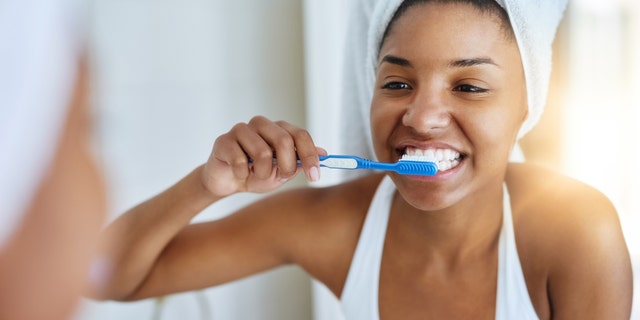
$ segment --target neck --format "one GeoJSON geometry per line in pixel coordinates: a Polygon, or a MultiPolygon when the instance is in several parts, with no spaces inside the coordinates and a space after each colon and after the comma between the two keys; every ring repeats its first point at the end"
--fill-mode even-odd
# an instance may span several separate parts
{"type": "Polygon", "coordinates": [[[454,261],[462,259],[466,256],[478,254],[494,248],[497,243],[502,223],[503,201],[503,195],[502,186],[494,188],[486,188],[473,194],[454,205],[440,210],[427,212],[416,209],[403,200],[401,196],[396,195],[391,211],[389,228],[401,238],[405,239],[406,243],[427,256],[440,256],[446,259],[454,261]]]}

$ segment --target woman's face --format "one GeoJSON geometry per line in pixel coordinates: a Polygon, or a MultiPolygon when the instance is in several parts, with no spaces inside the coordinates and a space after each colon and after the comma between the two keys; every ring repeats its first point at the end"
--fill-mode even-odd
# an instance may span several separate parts
{"type": "Polygon", "coordinates": [[[381,48],[371,110],[371,120],[374,148],[380,161],[396,162],[405,154],[433,153],[438,159],[441,171],[433,177],[391,175],[404,199],[420,210],[435,210],[447,208],[463,200],[482,199],[484,192],[495,192],[503,183],[509,155],[520,127],[527,114],[525,80],[518,48],[514,38],[506,33],[498,16],[480,11],[470,5],[431,3],[412,6],[394,22],[381,48]]]}

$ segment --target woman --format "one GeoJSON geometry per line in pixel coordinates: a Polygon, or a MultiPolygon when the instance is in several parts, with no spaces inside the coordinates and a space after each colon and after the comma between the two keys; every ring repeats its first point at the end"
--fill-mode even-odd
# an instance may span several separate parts
{"type": "Polygon", "coordinates": [[[265,192],[277,189],[301,170],[311,182],[320,179],[318,156],[327,152],[315,146],[305,129],[255,116],[248,124],[239,124],[216,140],[209,160],[171,188],[120,217],[106,230],[104,252],[115,265],[111,284],[96,293],[100,298],[132,300],[213,286],[285,264],[297,263],[341,299],[348,318],[375,319],[447,319],[451,318],[546,319],[628,319],[631,306],[631,266],[614,207],[601,193],[579,182],[531,165],[508,163],[509,156],[524,123],[532,118],[524,59],[505,10],[493,1],[404,1],[383,31],[376,56],[375,76],[370,113],[372,144],[379,161],[396,162],[403,155],[433,150],[445,169],[432,178],[377,173],[329,188],[305,188],[280,192],[257,202],[224,219],[200,224],[188,224],[197,213],[221,198],[240,192],[265,192]],[[296,168],[297,157],[303,165],[296,168]],[[278,165],[273,165],[274,152],[278,165]]]}

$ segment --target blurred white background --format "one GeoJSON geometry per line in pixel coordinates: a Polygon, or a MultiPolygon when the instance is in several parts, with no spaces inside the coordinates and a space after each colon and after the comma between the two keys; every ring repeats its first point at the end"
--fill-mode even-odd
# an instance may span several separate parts
{"type": "MultiPolygon", "coordinates": [[[[96,124],[96,151],[108,181],[111,218],[166,188],[206,160],[215,138],[239,121],[247,121],[254,115],[261,114],[274,119],[281,119],[309,128],[318,144],[329,149],[338,145],[340,115],[339,102],[343,40],[348,14],[345,0],[256,0],[234,1],[206,0],[94,0],[90,20],[89,57],[93,73],[92,99],[96,124]]],[[[637,269],[640,245],[640,94],[640,5],[634,1],[574,0],[560,30],[549,107],[541,126],[523,140],[524,150],[531,160],[554,168],[588,183],[605,192],[617,206],[637,269]]],[[[339,319],[335,299],[297,267],[286,267],[216,288],[167,297],[159,309],[156,300],[128,303],[84,301],[76,320],[203,319],[339,319]]],[[[242,195],[212,206],[199,216],[200,220],[217,218],[258,196],[242,195]]],[[[323,184],[333,183],[340,178],[324,171],[323,184]]]]}
{"type": "MultiPolygon", "coordinates": [[[[251,116],[261,114],[274,119],[283,119],[301,126],[305,125],[305,86],[302,2],[297,0],[242,1],[191,0],[95,0],[92,8],[89,56],[93,74],[93,100],[96,123],[96,149],[108,183],[112,218],[173,184],[207,159],[215,138],[229,129],[234,123],[249,120],[251,116]]],[[[214,289],[166,297],[161,314],[154,314],[157,301],[151,300],[133,303],[102,303],[86,302],[76,318],[94,320],[185,319],[228,319],[311,319],[311,285],[309,277],[296,267],[286,267],[214,289]]],[[[215,205],[196,219],[211,219],[225,214],[258,196],[242,195],[215,205]]]]}

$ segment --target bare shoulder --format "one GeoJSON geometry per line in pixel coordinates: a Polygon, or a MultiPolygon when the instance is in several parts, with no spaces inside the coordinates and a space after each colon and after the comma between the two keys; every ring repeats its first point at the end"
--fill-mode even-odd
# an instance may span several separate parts
{"type": "Polygon", "coordinates": [[[615,209],[609,200],[603,193],[584,183],[547,168],[531,164],[523,163],[511,163],[509,166],[506,180],[510,193],[519,198],[514,200],[521,200],[522,204],[531,207],[543,208],[547,211],[566,210],[573,212],[577,211],[581,212],[595,205],[598,212],[607,213],[615,215],[615,209]],[[542,196],[548,201],[536,201],[538,196],[542,196]],[[531,195],[528,200],[523,198],[525,194],[531,195]]]}
{"type": "Polygon", "coordinates": [[[510,164],[506,179],[511,199],[516,231],[523,235],[524,244],[532,242],[536,245],[547,246],[545,250],[553,249],[551,253],[556,252],[561,255],[567,251],[588,244],[596,245],[603,244],[616,240],[621,236],[620,224],[616,210],[612,203],[603,193],[584,183],[545,168],[528,164],[510,164]]]}
{"type": "Polygon", "coordinates": [[[536,295],[545,296],[553,307],[549,309],[554,318],[575,318],[585,313],[606,315],[610,319],[629,317],[631,296],[631,269],[629,256],[615,207],[603,193],[586,184],[548,169],[529,164],[510,164],[506,179],[511,199],[517,246],[532,299],[536,301],[536,295]]]}

